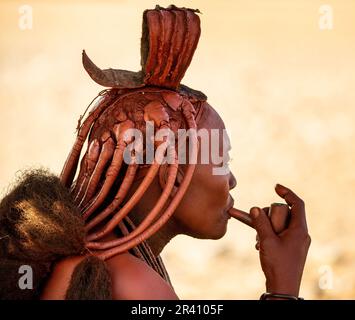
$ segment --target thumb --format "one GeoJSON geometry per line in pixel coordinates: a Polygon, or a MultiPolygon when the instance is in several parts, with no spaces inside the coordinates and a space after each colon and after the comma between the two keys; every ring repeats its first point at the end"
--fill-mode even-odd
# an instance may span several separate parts
{"type": "Polygon", "coordinates": [[[266,238],[270,237],[274,237],[275,235],[269,219],[266,214],[263,210],[257,207],[252,207],[250,210],[250,215],[252,219],[255,228],[261,241],[266,238]]]}

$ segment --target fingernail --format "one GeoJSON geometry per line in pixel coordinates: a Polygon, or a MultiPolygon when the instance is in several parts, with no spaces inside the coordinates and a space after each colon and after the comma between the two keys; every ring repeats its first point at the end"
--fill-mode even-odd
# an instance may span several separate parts
{"type": "Polygon", "coordinates": [[[258,217],[260,213],[259,208],[255,207],[252,207],[250,213],[254,218],[257,218],[258,217]]]}
{"type": "Polygon", "coordinates": [[[275,188],[286,188],[284,186],[278,183],[275,185],[275,188]]]}

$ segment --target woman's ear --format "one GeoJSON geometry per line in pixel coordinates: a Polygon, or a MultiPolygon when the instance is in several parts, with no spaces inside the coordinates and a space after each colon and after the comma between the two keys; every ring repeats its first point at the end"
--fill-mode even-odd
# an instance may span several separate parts
{"type": "MultiPolygon", "coordinates": [[[[159,174],[159,180],[161,188],[163,189],[165,188],[168,176],[169,169],[169,165],[167,163],[160,165],[159,174]]],[[[184,172],[181,167],[182,166],[178,166],[177,175],[175,181],[174,186],[170,195],[172,197],[174,197],[184,177],[184,172]]]]}

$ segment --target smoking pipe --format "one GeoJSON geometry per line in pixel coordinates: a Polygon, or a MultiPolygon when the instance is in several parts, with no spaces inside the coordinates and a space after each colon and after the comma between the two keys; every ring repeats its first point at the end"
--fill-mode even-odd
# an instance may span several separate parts
{"type": "MultiPolygon", "coordinates": [[[[269,211],[268,216],[271,222],[273,228],[276,234],[280,233],[287,228],[289,221],[290,217],[290,213],[289,206],[283,203],[271,203],[269,211]]],[[[250,215],[243,211],[236,208],[231,208],[228,212],[230,216],[253,228],[254,226],[250,215]]]]}

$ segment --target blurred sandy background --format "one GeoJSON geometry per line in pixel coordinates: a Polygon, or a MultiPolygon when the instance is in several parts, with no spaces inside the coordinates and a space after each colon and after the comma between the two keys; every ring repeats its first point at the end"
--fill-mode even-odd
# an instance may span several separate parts
{"type": "MultiPolygon", "coordinates": [[[[355,2],[351,0],[326,1],[332,6],[334,17],[334,29],[321,31],[318,24],[320,16],[319,9],[325,2],[316,0],[201,1],[175,1],[175,5],[199,8],[202,12],[202,36],[192,63],[183,83],[207,93],[210,102],[221,114],[232,137],[232,167],[239,183],[233,193],[238,207],[247,210],[254,205],[265,206],[281,199],[274,193],[273,186],[279,182],[294,189],[306,202],[310,232],[313,240],[302,284],[301,295],[308,299],[355,298],[355,254],[354,213],[355,169],[354,119],[355,115],[355,2]]],[[[140,55],[141,16],[144,8],[153,8],[159,1],[118,1],[0,1],[0,133],[1,137],[0,160],[0,187],[4,192],[7,185],[13,180],[17,170],[31,166],[43,165],[59,173],[74,140],[74,133],[78,118],[92,98],[102,89],[87,76],[81,65],[81,50],[85,48],[97,66],[139,70],[140,55]],[[33,30],[20,30],[19,25],[19,7],[24,4],[31,5],[33,10],[33,30]]],[[[164,257],[176,290],[181,298],[257,299],[264,290],[264,280],[255,248],[255,233],[235,221],[231,221],[226,237],[218,241],[202,241],[180,236],[168,245],[164,257]]],[[[172,2],[160,0],[159,5],[166,6],[172,2]]]]}

